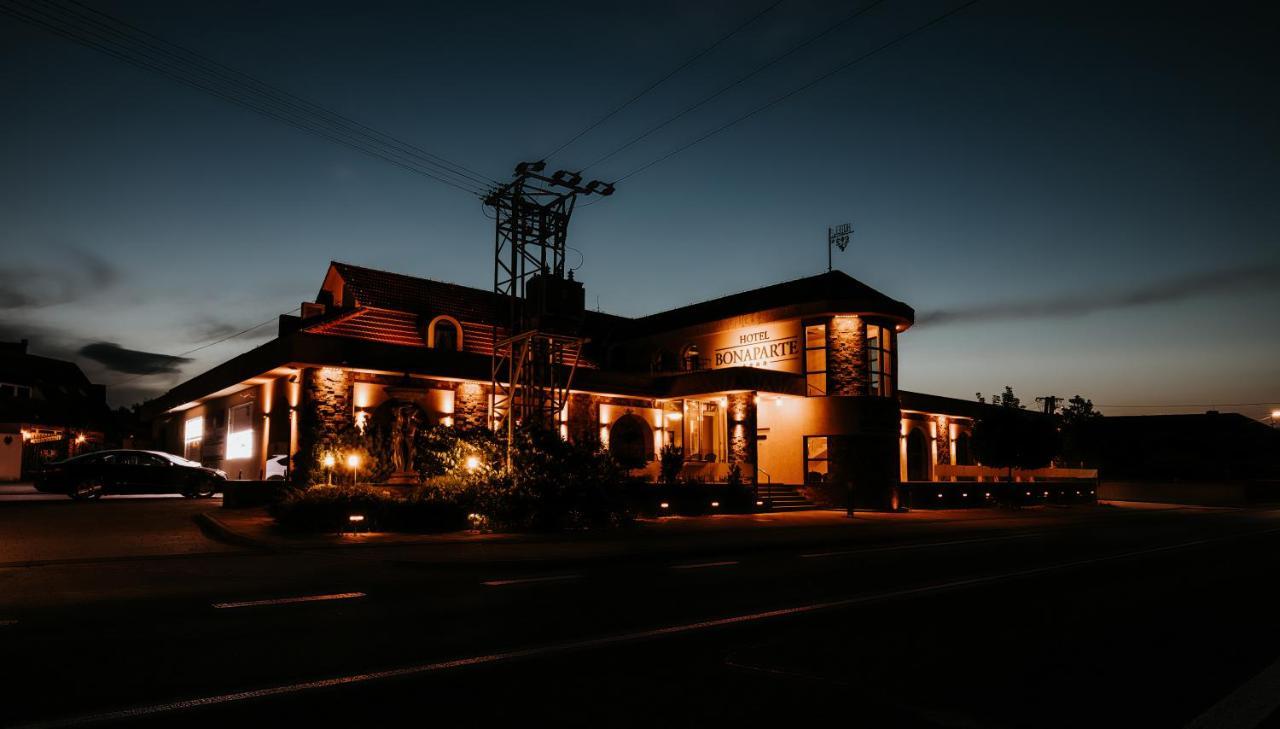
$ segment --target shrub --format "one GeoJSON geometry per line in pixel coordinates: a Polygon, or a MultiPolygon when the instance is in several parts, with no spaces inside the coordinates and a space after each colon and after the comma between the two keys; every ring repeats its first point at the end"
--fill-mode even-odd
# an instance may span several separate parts
{"type": "Polygon", "coordinates": [[[659,455],[660,467],[660,476],[662,483],[673,484],[677,482],[684,463],[684,456],[683,449],[672,444],[663,445],[659,455]]]}

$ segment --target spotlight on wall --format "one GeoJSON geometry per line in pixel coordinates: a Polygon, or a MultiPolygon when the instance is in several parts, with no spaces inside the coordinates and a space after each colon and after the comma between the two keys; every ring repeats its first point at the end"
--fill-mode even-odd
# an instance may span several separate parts
{"type": "Polygon", "coordinates": [[[477,455],[470,455],[465,458],[464,467],[468,472],[474,472],[480,467],[481,461],[477,455]]]}

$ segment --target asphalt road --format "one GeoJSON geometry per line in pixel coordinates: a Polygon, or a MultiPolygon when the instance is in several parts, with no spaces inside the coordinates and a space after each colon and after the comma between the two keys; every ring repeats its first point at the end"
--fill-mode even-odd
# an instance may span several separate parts
{"type": "Polygon", "coordinates": [[[229,548],[198,535],[179,501],[156,513],[155,502],[99,503],[76,514],[50,504],[0,505],[0,538],[8,542],[14,522],[72,527],[48,543],[62,545],[57,559],[9,561],[0,566],[1,726],[165,726],[392,725],[400,722],[596,726],[793,724],[833,718],[869,726],[1040,727],[1075,726],[1273,726],[1280,699],[1280,641],[1271,581],[1280,565],[1280,512],[1090,507],[1026,512],[983,521],[907,523],[760,543],[718,541],[716,551],[600,559],[535,559],[490,564],[442,559],[439,548],[386,548],[268,552],[229,548]],[[137,521],[164,521],[184,535],[167,554],[136,547],[111,555],[111,540],[89,537],[86,514],[96,515],[109,533],[137,521]],[[92,544],[81,559],[65,557],[65,544],[92,544]]]}

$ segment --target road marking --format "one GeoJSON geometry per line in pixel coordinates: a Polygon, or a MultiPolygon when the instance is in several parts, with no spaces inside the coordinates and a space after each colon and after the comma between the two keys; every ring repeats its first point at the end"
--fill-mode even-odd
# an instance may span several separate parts
{"type": "Polygon", "coordinates": [[[713,562],[686,564],[673,565],[669,568],[680,570],[697,569],[737,565],[739,561],[719,561],[713,562]]]}
{"type": "Polygon", "coordinates": [[[365,597],[366,593],[360,592],[339,593],[249,601],[213,603],[212,607],[219,609],[225,609],[258,606],[267,606],[309,602],[351,599],[365,597]]]}
{"type": "Polygon", "coordinates": [[[1233,534],[995,574],[754,613],[744,614],[597,638],[579,640],[406,667],[275,686],[266,688],[194,698],[186,700],[76,716],[22,725],[11,729],[58,729],[151,716],[179,711],[401,677],[434,673],[460,668],[602,648],[799,615],[825,611],[988,584],[1091,565],[1179,550],[1225,540],[1280,532],[1280,528],[1233,534]]]}
{"type": "Polygon", "coordinates": [[[1260,725],[1280,707],[1280,660],[1277,660],[1188,724],[1185,729],[1251,729],[1260,725]]]}
{"type": "Polygon", "coordinates": [[[492,580],[482,582],[483,585],[490,586],[504,586],[518,584],[574,580],[578,579],[583,576],[579,574],[570,574],[566,575],[559,575],[538,577],[510,579],[492,580]]]}
{"type": "Polygon", "coordinates": [[[915,550],[967,544],[1009,540],[1027,538],[1042,535],[1046,532],[1037,532],[1013,535],[935,542],[844,550],[816,553],[800,554],[801,558],[820,558],[868,553],[915,550]]]}

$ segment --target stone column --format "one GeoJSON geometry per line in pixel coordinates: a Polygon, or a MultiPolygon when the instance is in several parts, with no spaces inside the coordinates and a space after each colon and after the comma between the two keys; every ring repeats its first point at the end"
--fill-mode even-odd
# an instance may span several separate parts
{"type": "Polygon", "coordinates": [[[353,424],[354,420],[351,397],[352,389],[352,379],[350,373],[342,368],[307,368],[302,374],[302,386],[301,399],[298,410],[298,434],[299,450],[295,465],[296,483],[307,485],[320,479],[312,477],[320,471],[321,450],[343,430],[353,424]]]}
{"type": "Polygon", "coordinates": [[[827,390],[830,396],[864,396],[867,392],[863,323],[860,317],[851,315],[833,317],[828,321],[827,338],[827,390]]]}
{"type": "Polygon", "coordinates": [[[454,393],[454,407],[453,418],[455,427],[465,429],[478,429],[488,427],[489,401],[489,386],[473,382],[460,382],[455,385],[454,393]]]}
{"type": "Polygon", "coordinates": [[[745,483],[754,483],[756,479],[757,459],[757,392],[740,392],[727,395],[728,459],[729,463],[739,463],[750,467],[742,470],[745,483]]]}

